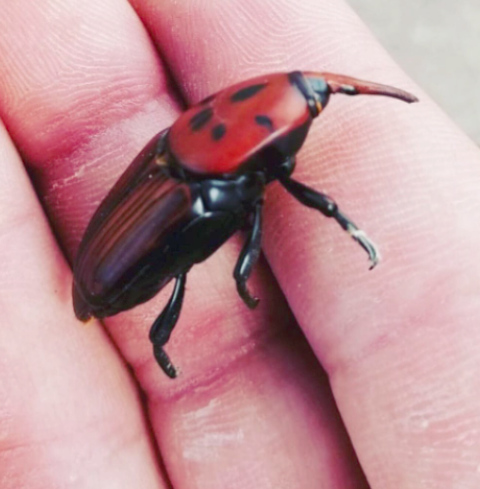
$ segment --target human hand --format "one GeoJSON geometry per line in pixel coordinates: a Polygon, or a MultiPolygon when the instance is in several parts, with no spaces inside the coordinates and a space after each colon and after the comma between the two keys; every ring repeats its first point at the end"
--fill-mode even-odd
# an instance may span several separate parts
{"type": "Polygon", "coordinates": [[[2,173],[0,199],[2,308],[0,381],[0,478],[2,487],[163,487],[188,488],[292,487],[367,488],[362,468],[372,488],[478,487],[480,385],[477,379],[480,301],[475,252],[478,248],[478,151],[397,69],[346,7],[333,2],[245,1],[135,1],[136,13],[126,2],[34,2],[21,0],[4,5],[0,26],[0,116],[6,128],[1,134],[2,173]],[[314,126],[300,157],[294,177],[335,197],[340,206],[378,242],[384,261],[371,273],[363,253],[334,223],[301,206],[276,184],[267,190],[263,247],[268,261],[261,262],[248,286],[262,299],[257,311],[249,311],[238,297],[231,275],[242,239],[229,242],[209,260],[191,270],[183,313],[167,350],[182,374],[173,382],[163,376],[152,356],[147,330],[169,296],[169,288],[148,304],[104,321],[111,340],[96,323],[83,327],[74,318],[71,301],[71,273],[60,249],[71,260],[91,213],[125,167],[152,135],[171,124],[180,111],[182,96],[190,104],[225,86],[258,74],[295,69],[328,70],[394,85],[420,95],[422,104],[410,106],[378,97],[334,98],[314,126]],[[59,239],[56,243],[15,149],[19,150],[59,239]],[[167,83],[167,68],[176,83],[167,83]]]}

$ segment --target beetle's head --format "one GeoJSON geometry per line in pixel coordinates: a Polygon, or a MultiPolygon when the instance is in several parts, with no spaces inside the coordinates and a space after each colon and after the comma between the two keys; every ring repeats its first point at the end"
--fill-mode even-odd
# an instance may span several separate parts
{"type": "Polygon", "coordinates": [[[408,103],[417,102],[418,100],[415,96],[405,91],[389,86],[375,83],[337,74],[327,73],[304,72],[303,75],[314,97],[316,107],[316,111],[321,112],[328,102],[330,93],[340,93],[348,95],[368,94],[369,95],[381,95],[396,98],[404,101],[408,103]]]}
{"type": "MultiPolygon", "coordinates": [[[[328,102],[330,95],[331,91],[329,86],[327,82],[323,77],[319,76],[305,76],[306,80],[311,92],[311,96],[315,104],[315,109],[312,113],[312,115],[316,116],[324,109],[328,102]]],[[[312,100],[310,100],[308,105],[312,105],[312,100]]]]}

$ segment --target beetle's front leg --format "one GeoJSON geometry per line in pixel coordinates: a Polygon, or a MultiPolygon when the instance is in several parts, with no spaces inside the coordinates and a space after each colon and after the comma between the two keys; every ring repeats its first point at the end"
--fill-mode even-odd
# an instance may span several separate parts
{"type": "Polygon", "coordinates": [[[368,253],[371,264],[370,269],[374,268],[378,263],[380,256],[375,244],[369,239],[365,232],[360,229],[344,214],[340,210],[334,200],[327,195],[316,191],[294,180],[284,173],[278,175],[279,181],[286,189],[292,195],[303,204],[318,210],[326,216],[335,219],[340,226],[368,253]]]}
{"type": "Polygon", "coordinates": [[[177,372],[163,348],[170,338],[171,333],[179,318],[184,296],[186,279],[186,272],[177,276],[173,292],[167,304],[162,312],[152,325],[149,336],[153,346],[154,355],[157,362],[168,377],[173,378],[177,377],[177,372]]]}
{"type": "Polygon", "coordinates": [[[254,309],[258,305],[259,299],[251,295],[247,288],[246,283],[251,274],[252,270],[258,259],[261,251],[262,216],[262,211],[263,203],[261,200],[255,207],[253,218],[253,222],[251,226],[250,232],[238,259],[234,272],[234,276],[236,283],[238,292],[241,298],[250,309],[254,309]]]}

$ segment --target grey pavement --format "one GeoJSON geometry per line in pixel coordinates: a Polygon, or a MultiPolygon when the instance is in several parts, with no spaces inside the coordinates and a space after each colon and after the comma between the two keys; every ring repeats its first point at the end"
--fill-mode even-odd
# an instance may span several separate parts
{"type": "Polygon", "coordinates": [[[416,81],[475,142],[480,145],[480,0],[392,0],[348,0],[349,3],[406,72],[416,81]]]}

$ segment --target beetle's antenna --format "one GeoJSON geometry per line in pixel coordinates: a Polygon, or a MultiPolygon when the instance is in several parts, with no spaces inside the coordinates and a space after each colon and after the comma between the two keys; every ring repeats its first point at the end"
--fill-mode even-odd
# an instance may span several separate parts
{"type": "Polygon", "coordinates": [[[390,86],[367,81],[347,76],[324,72],[320,73],[308,72],[304,76],[314,78],[322,78],[328,85],[330,93],[342,93],[348,95],[366,94],[371,95],[381,95],[399,99],[409,103],[417,102],[418,98],[411,94],[403,90],[390,86]]]}

